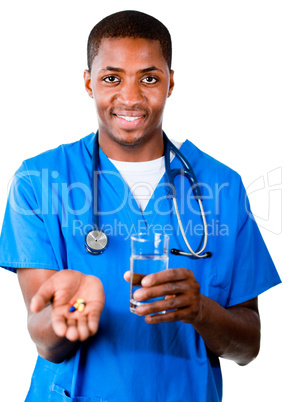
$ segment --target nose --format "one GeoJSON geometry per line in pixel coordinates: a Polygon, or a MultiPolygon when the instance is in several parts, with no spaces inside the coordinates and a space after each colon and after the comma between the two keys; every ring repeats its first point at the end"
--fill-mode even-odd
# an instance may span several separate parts
{"type": "Polygon", "coordinates": [[[144,100],[144,96],[141,90],[141,88],[138,82],[130,81],[132,82],[128,82],[122,83],[120,90],[117,97],[118,101],[120,102],[127,107],[134,107],[141,104],[144,100]]]}

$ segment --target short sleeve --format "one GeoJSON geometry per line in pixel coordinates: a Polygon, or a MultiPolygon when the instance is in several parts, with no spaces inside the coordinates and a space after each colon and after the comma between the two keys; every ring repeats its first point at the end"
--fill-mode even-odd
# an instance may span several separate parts
{"type": "Polygon", "coordinates": [[[262,237],[259,229],[251,211],[248,198],[242,183],[242,187],[240,193],[239,204],[238,231],[236,239],[234,260],[232,278],[229,295],[226,306],[227,307],[242,303],[256,297],[260,294],[272,287],[282,282],[281,281],[273,262],[262,237]]]}
{"type": "Polygon", "coordinates": [[[10,190],[0,238],[0,266],[16,273],[16,268],[39,268],[60,270],[43,220],[41,208],[41,196],[37,198],[35,191],[32,185],[31,175],[36,176],[41,174],[37,171],[27,170],[25,162],[15,175],[12,182],[10,190]]]}

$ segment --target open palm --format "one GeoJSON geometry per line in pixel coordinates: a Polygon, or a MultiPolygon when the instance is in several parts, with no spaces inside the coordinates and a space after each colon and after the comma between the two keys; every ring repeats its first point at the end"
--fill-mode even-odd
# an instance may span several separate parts
{"type": "Polygon", "coordinates": [[[52,305],[52,326],[56,335],[60,337],[65,337],[71,341],[79,340],[84,341],[90,336],[94,335],[97,331],[101,314],[104,307],[105,297],[103,286],[101,282],[97,277],[83,274],[81,272],[70,270],[64,270],[58,272],[52,276],[42,285],[34,296],[31,301],[30,309],[32,313],[36,313],[42,310],[48,305],[52,305]],[[76,300],[80,298],[85,299],[86,306],[84,311],[69,312],[70,304],[71,300],[76,300]]]}

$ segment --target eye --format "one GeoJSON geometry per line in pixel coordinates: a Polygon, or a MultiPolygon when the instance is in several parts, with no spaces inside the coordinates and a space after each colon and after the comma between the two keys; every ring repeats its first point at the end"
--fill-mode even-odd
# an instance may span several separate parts
{"type": "Polygon", "coordinates": [[[159,81],[158,80],[158,79],[152,76],[147,76],[149,77],[145,77],[142,81],[147,84],[153,84],[159,81]]]}
{"type": "Polygon", "coordinates": [[[103,78],[103,81],[107,83],[115,83],[120,82],[120,78],[116,76],[110,75],[111,76],[107,76],[103,78]]]}

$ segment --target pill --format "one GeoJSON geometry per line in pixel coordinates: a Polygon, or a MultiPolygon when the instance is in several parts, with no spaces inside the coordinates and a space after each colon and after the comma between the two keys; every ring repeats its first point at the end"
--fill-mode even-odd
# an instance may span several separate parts
{"type": "Polygon", "coordinates": [[[78,308],[78,311],[81,312],[85,309],[85,304],[83,303],[81,303],[78,308]]]}
{"type": "Polygon", "coordinates": [[[80,303],[78,304],[83,303],[85,304],[85,303],[84,299],[77,299],[77,303],[80,303]]]}

